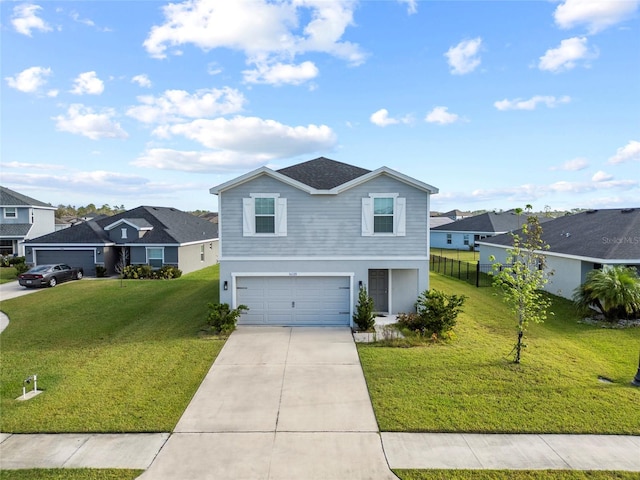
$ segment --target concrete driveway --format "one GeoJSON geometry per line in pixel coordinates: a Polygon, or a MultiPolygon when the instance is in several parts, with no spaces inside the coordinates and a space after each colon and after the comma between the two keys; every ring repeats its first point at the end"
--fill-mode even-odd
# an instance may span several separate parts
{"type": "Polygon", "coordinates": [[[40,288],[27,288],[20,286],[17,280],[8,283],[0,284],[0,300],[6,300],[28,294],[43,290],[45,289],[40,288]]]}
{"type": "Polygon", "coordinates": [[[383,452],[381,440],[354,342],[349,328],[318,328],[240,327],[230,337],[168,440],[151,466],[140,478],[157,480],[182,478],[191,479],[199,478],[268,480],[297,479],[313,480],[350,479],[398,479],[389,469],[383,452]]]}

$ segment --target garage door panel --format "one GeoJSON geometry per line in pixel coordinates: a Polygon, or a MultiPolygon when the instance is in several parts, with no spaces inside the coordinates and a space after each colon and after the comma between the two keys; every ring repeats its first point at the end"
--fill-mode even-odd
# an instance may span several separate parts
{"type": "Polygon", "coordinates": [[[350,325],[350,277],[317,277],[293,276],[291,277],[237,277],[237,302],[248,306],[250,310],[240,318],[239,324],[309,325],[350,325]]]}
{"type": "Polygon", "coordinates": [[[82,267],[85,276],[95,276],[96,274],[94,254],[93,250],[36,250],[36,256],[35,261],[37,265],[60,263],[65,263],[73,267],[82,267]]]}

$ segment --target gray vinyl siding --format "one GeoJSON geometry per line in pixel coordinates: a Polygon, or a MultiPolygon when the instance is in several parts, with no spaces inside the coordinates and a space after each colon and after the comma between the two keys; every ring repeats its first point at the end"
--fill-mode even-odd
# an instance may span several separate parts
{"type": "Polygon", "coordinates": [[[426,193],[392,178],[382,175],[338,195],[312,195],[267,176],[262,176],[222,193],[219,198],[222,258],[229,257],[330,256],[381,255],[385,257],[404,256],[426,256],[428,243],[427,229],[428,213],[426,193]],[[253,193],[279,193],[281,198],[287,198],[287,236],[271,237],[243,237],[242,199],[253,193]],[[406,199],[406,236],[362,236],[362,198],[368,197],[370,193],[396,193],[406,199]]]}
{"type": "Polygon", "coordinates": [[[11,206],[9,207],[2,207],[2,223],[9,224],[27,224],[31,223],[30,212],[30,208],[26,208],[16,207],[11,206]],[[9,209],[13,210],[15,208],[16,213],[16,217],[5,217],[6,213],[5,212],[9,209]]]}

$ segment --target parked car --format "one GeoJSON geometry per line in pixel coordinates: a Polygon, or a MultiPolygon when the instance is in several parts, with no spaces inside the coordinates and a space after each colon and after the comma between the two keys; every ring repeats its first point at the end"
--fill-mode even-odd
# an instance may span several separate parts
{"type": "Polygon", "coordinates": [[[18,276],[19,284],[27,288],[44,287],[48,286],[53,287],[59,283],[71,280],[79,280],[83,278],[83,269],[78,267],[71,267],[65,264],[49,264],[45,265],[39,265],[32,268],[26,272],[18,276]]]}

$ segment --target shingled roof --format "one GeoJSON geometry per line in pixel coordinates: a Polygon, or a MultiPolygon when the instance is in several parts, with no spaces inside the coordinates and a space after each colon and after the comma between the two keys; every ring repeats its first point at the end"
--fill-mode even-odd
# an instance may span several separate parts
{"type": "MultiPolygon", "coordinates": [[[[596,259],[609,260],[632,260],[636,262],[640,261],[640,208],[628,208],[624,209],[611,209],[591,210],[571,215],[564,216],[545,223],[543,227],[543,239],[550,247],[549,252],[596,259]]],[[[500,235],[483,240],[482,243],[486,243],[507,246],[512,246],[512,239],[510,235],[500,235]]]]}
{"type": "MultiPolygon", "coordinates": [[[[448,224],[432,228],[433,231],[462,232],[503,233],[514,231],[519,229],[526,222],[527,214],[523,213],[519,215],[513,210],[502,212],[488,212],[459,220],[448,224]]],[[[541,223],[551,220],[551,218],[545,217],[538,217],[541,223]]]]}
{"type": "Polygon", "coordinates": [[[321,157],[278,170],[277,172],[319,190],[329,190],[371,172],[372,171],[323,157],[321,157]]]}
{"type": "Polygon", "coordinates": [[[148,206],[141,206],[116,215],[81,223],[65,229],[27,241],[26,243],[71,244],[103,244],[112,242],[104,228],[121,220],[128,220],[130,224],[136,222],[153,228],[146,233],[143,238],[127,240],[128,244],[142,243],[147,244],[181,244],[212,239],[218,237],[217,225],[188,213],[173,208],[148,206]]]}
{"type": "Polygon", "coordinates": [[[50,205],[45,203],[27,196],[14,191],[6,187],[0,186],[0,206],[31,206],[44,207],[54,209],[56,209],[50,205]]]}

